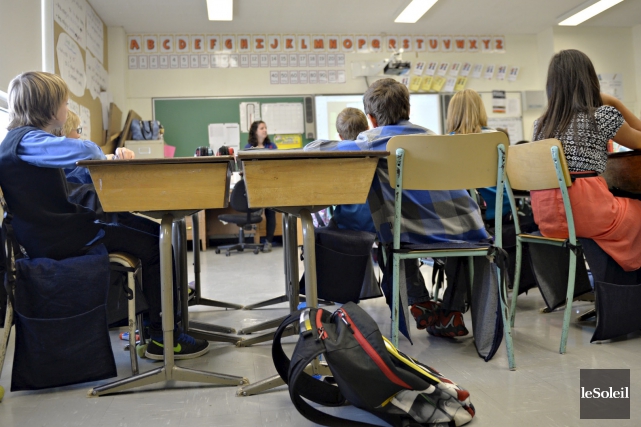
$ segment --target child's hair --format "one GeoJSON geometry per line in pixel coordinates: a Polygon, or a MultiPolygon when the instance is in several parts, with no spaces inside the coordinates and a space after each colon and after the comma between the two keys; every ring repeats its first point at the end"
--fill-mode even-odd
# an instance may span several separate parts
{"type": "Polygon", "coordinates": [[[480,133],[483,127],[487,127],[487,116],[483,102],[481,98],[476,91],[470,89],[466,89],[456,93],[451,99],[448,107],[447,118],[447,133],[464,134],[480,133]]]}
{"type": "Polygon", "coordinates": [[[234,155],[234,151],[232,147],[229,147],[224,145],[218,148],[216,156],[234,155]]]}
{"type": "Polygon", "coordinates": [[[365,114],[359,109],[349,107],[344,109],[338,114],[336,122],[336,128],[341,138],[345,140],[355,140],[359,133],[368,130],[369,126],[365,114]]]}
{"type": "MultiPolygon", "coordinates": [[[[252,147],[256,147],[258,145],[258,141],[256,136],[256,132],[258,128],[259,125],[265,123],[264,121],[255,121],[251,124],[249,132],[248,141],[248,142],[252,147]]],[[[269,136],[266,136],[265,140],[263,141],[263,145],[265,145],[271,143],[269,136]]]]}
{"type": "Polygon", "coordinates": [[[53,134],[57,136],[62,136],[66,137],[75,129],[79,129],[81,122],[79,116],[75,113],[73,111],[69,110],[67,115],[67,119],[64,124],[62,128],[53,130],[53,134]]]}
{"type": "Polygon", "coordinates": [[[9,115],[10,122],[8,130],[24,126],[32,126],[42,129],[49,125],[59,108],[68,101],[69,90],[63,79],[57,75],[45,72],[33,71],[20,74],[11,81],[8,93],[9,115]]]}
{"type": "Polygon", "coordinates": [[[363,99],[365,113],[371,115],[376,121],[378,126],[394,125],[404,120],[409,120],[410,107],[409,92],[406,86],[391,78],[385,78],[376,81],[371,84],[365,93],[363,99]]]}
{"type": "Polygon", "coordinates": [[[554,138],[565,133],[572,123],[576,123],[576,113],[585,113],[591,118],[595,127],[596,122],[593,116],[596,109],[603,105],[600,93],[600,84],[593,65],[588,56],[578,50],[570,49],[559,51],[551,60],[548,70],[546,89],[548,100],[548,105],[546,110],[538,120],[538,125],[535,131],[538,139],[554,138]]]}

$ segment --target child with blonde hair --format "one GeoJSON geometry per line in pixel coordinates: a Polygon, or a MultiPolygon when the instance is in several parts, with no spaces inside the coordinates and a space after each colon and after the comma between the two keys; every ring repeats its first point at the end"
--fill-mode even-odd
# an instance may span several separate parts
{"type": "MultiPolygon", "coordinates": [[[[140,259],[143,267],[144,292],[149,308],[151,342],[146,351],[146,357],[159,360],[163,358],[159,252],[159,236],[132,229],[121,225],[97,221],[95,212],[68,201],[66,181],[62,168],[73,168],[79,160],[107,159],[99,147],[90,141],[53,136],[52,132],[63,127],[67,119],[68,87],[60,76],[44,72],[24,72],[10,82],[8,98],[10,121],[9,132],[0,146],[0,185],[13,218],[12,223],[16,239],[24,247],[31,258],[48,258],[59,260],[81,254],[94,244],[104,244],[108,251],[124,251],[140,259]]],[[[175,329],[173,345],[176,359],[197,357],[208,352],[208,341],[195,339],[175,329]]]]}

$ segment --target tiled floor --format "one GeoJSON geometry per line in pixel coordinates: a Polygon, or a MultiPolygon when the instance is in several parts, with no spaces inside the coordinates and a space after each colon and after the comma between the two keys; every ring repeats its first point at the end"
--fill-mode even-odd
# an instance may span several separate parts
{"type": "MultiPolygon", "coordinates": [[[[594,327],[593,323],[571,324],[567,355],[558,354],[562,317],[562,312],[539,314],[543,302],[537,291],[519,299],[514,339],[517,371],[508,371],[504,345],[488,364],[478,357],[471,336],[454,340],[430,337],[423,331],[413,330],[414,346],[402,338],[400,345],[402,351],[436,368],[470,391],[477,415],[469,426],[641,426],[641,366],[640,362],[641,334],[634,334],[619,340],[602,344],[589,344],[594,327]],[[579,373],[582,368],[622,368],[631,370],[631,420],[579,420],[579,373]]],[[[87,398],[86,393],[95,383],[35,392],[9,392],[13,349],[11,344],[0,383],[7,391],[0,408],[0,427],[118,426],[135,427],[178,426],[182,427],[219,426],[302,426],[313,425],[297,413],[283,388],[256,396],[235,397],[236,387],[212,387],[186,383],[169,384],[167,389],[161,390],[155,387],[114,396],[87,398]]],[[[285,290],[281,247],[268,254],[234,254],[230,257],[215,254],[211,249],[203,253],[202,278],[205,297],[243,304],[249,304],[280,295],[285,290]]],[[[213,344],[209,354],[198,359],[177,362],[181,366],[245,376],[253,382],[274,374],[269,342],[246,348],[237,348],[228,344],[213,344]]],[[[286,303],[277,306],[250,311],[229,311],[194,306],[192,319],[226,325],[239,329],[286,314],[286,303]]],[[[381,298],[362,302],[362,306],[377,320],[384,334],[389,330],[389,311],[381,298]]],[[[130,374],[128,355],[118,337],[119,329],[111,332],[120,378],[130,374]]],[[[327,409],[331,413],[384,425],[375,418],[352,407],[327,409]]],[[[145,371],[157,366],[156,362],[141,360],[141,370],[145,371]]],[[[591,303],[575,303],[575,312],[585,311],[591,303]]],[[[287,338],[285,348],[293,351],[294,338],[287,338]]]]}

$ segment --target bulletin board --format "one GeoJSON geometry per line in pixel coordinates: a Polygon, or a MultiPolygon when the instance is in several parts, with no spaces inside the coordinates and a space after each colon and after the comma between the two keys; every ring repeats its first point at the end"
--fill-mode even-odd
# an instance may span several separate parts
{"type": "Polygon", "coordinates": [[[523,123],[522,118],[522,96],[521,92],[506,92],[505,113],[494,112],[492,92],[479,92],[484,104],[488,118],[488,126],[492,128],[504,128],[508,130],[510,142],[512,144],[524,139],[523,123]]]}
{"type": "MultiPolygon", "coordinates": [[[[198,146],[209,146],[208,125],[215,123],[241,123],[240,104],[245,103],[272,104],[277,103],[294,103],[303,105],[305,96],[276,97],[266,96],[267,97],[207,98],[153,98],[153,117],[161,123],[165,129],[164,138],[166,143],[176,147],[175,157],[193,157],[198,146]]],[[[243,148],[248,140],[248,133],[244,132],[241,125],[240,141],[243,148]]],[[[269,138],[274,142],[274,133],[268,121],[266,121],[269,138]]],[[[311,139],[306,139],[304,133],[300,133],[304,145],[312,141],[311,139]]],[[[300,128],[304,128],[303,122],[300,128]]]]}
{"type": "Polygon", "coordinates": [[[81,118],[89,116],[90,133],[85,133],[86,126],[83,126],[83,138],[89,139],[105,150],[105,131],[103,125],[103,113],[99,95],[101,91],[107,90],[108,74],[108,46],[107,27],[98,16],[86,0],[57,0],[53,2],[54,14],[54,51],[55,73],[62,76],[70,88],[70,109],[74,110],[77,106],[80,111],[81,118]],[[99,36],[102,28],[102,37],[99,36]]]}

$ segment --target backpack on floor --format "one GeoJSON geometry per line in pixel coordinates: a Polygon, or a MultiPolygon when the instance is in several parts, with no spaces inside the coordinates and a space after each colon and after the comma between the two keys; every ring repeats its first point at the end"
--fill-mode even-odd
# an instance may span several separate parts
{"type": "Polygon", "coordinates": [[[373,414],[394,426],[461,426],[471,421],[475,413],[474,406],[470,403],[469,393],[433,369],[400,352],[381,334],[375,321],[360,307],[350,302],[338,309],[333,314],[323,309],[309,308],[293,313],[279,326],[274,339],[272,355],[278,373],[288,385],[291,399],[298,411],[310,421],[327,426],[368,426],[372,424],[345,419],[317,410],[306,402],[303,397],[316,403],[328,406],[341,406],[347,402],[373,414]],[[283,351],[280,339],[287,326],[299,322],[300,336],[290,362],[283,351]],[[309,375],[303,371],[318,355],[322,355],[333,375],[321,380],[309,375]]]}

